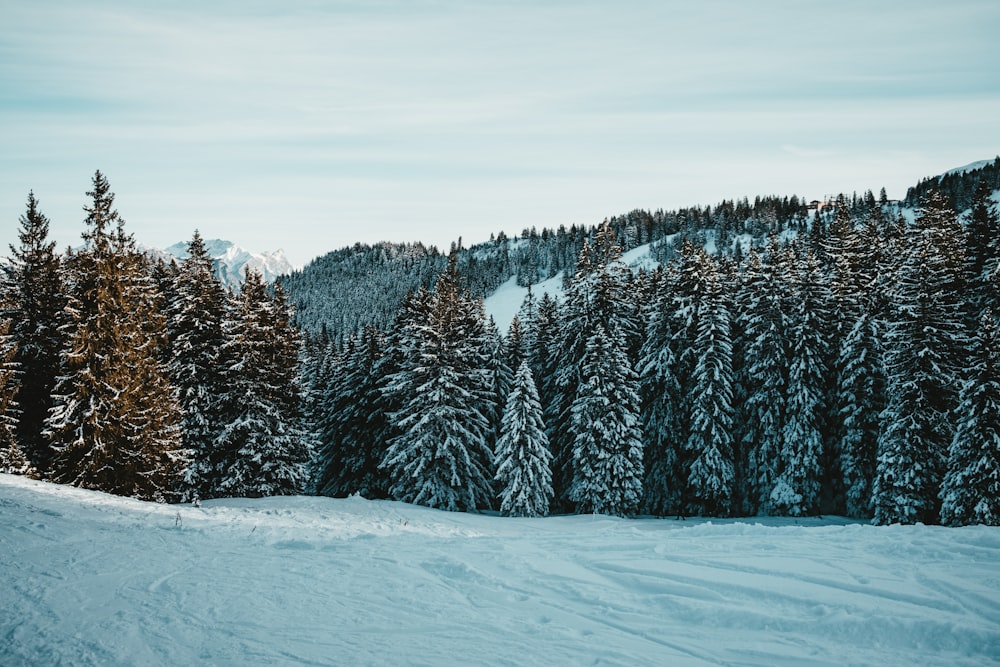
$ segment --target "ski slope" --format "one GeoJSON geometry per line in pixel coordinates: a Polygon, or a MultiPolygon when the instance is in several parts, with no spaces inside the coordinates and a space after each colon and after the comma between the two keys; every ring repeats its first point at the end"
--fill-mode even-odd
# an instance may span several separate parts
{"type": "Polygon", "coordinates": [[[0,664],[5,665],[763,665],[987,665],[1000,660],[1000,528],[870,527],[841,519],[686,521],[575,516],[529,519],[446,513],[392,502],[305,497],[210,501],[200,507],[156,505],[0,474],[0,664]]]}

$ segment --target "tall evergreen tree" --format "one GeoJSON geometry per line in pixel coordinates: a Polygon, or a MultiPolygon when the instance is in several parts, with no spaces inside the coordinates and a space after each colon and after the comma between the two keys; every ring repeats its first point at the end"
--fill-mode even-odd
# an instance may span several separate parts
{"type": "Polygon", "coordinates": [[[322,448],[318,453],[319,465],[317,487],[319,494],[342,497],[357,493],[368,499],[388,497],[388,478],[379,466],[386,450],[384,436],[388,426],[380,391],[381,381],[378,368],[385,354],[386,336],[375,327],[366,327],[357,340],[351,340],[340,359],[334,362],[326,384],[318,423],[322,448]]]}
{"type": "Polygon", "coordinates": [[[16,343],[8,333],[9,327],[7,323],[0,321],[0,473],[17,474],[27,474],[34,471],[24,452],[17,436],[17,428],[19,411],[15,398],[18,391],[20,371],[15,359],[17,348],[16,343]]]}
{"type": "Polygon", "coordinates": [[[300,342],[297,330],[291,324],[291,313],[280,286],[275,288],[274,298],[268,295],[261,274],[249,269],[241,293],[234,297],[224,326],[226,340],[220,352],[228,364],[223,370],[226,389],[222,404],[222,426],[213,447],[219,458],[213,495],[237,497],[256,497],[299,494],[307,490],[314,437],[305,424],[302,410],[298,355],[300,342]]]}
{"type": "Polygon", "coordinates": [[[686,481],[680,468],[680,454],[686,432],[683,410],[683,395],[677,373],[677,360],[673,345],[675,312],[669,283],[665,279],[660,287],[655,306],[650,311],[644,343],[639,355],[639,381],[644,441],[644,473],[642,511],[655,515],[678,514],[681,510],[681,499],[686,481]]]}
{"type": "Polygon", "coordinates": [[[568,498],[575,503],[578,512],[629,516],[637,513],[642,492],[643,464],[641,434],[638,411],[639,405],[635,376],[624,353],[621,337],[608,335],[600,323],[588,342],[582,370],[583,381],[571,406],[573,443],[573,481],[568,498]]]}
{"type": "Polygon", "coordinates": [[[504,515],[530,517],[547,515],[553,493],[551,481],[551,457],[542,419],[542,413],[535,384],[529,366],[523,360],[517,371],[513,388],[507,400],[496,450],[496,481],[499,489],[500,509],[504,515]]]}
{"type": "Polygon", "coordinates": [[[175,499],[185,461],[180,429],[181,411],[160,359],[160,351],[166,337],[165,318],[156,309],[157,297],[146,258],[136,250],[133,238],[124,232],[124,223],[113,206],[115,197],[101,171],[95,173],[87,213],[84,249],[68,256],[69,290],[67,340],[62,356],[62,373],[54,390],[54,405],[45,424],[54,450],[50,476],[56,481],[154,501],[175,499]]]}
{"type": "Polygon", "coordinates": [[[822,318],[828,299],[821,281],[818,260],[810,253],[806,253],[799,262],[792,286],[795,308],[791,315],[791,345],[785,403],[785,420],[781,435],[781,447],[778,453],[779,473],[769,497],[770,510],[776,513],[797,516],[815,513],[819,511],[821,486],[823,479],[823,423],[828,333],[822,318]]]}
{"type": "Polygon", "coordinates": [[[190,452],[190,462],[185,474],[185,496],[210,498],[216,481],[214,471],[220,461],[214,447],[221,428],[220,399],[227,389],[220,369],[224,364],[220,355],[225,339],[222,326],[225,316],[226,295],[214,271],[213,260],[196,230],[188,246],[188,257],[184,260],[172,282],[175,297],[169,304],[169,326],[171,337],[171,358],[169,364],[171,379],[177,389],[183,416],[183,433],[185,448],[190,452]]]}
{"type": "Polygon", "coordinates": [[[779,464],[784,438],[786,400],[788,395],[789,331],[785,314],[792,310],[784,294],[789,269],[790,253],[771,242],[768,264],[760,263],[755,253],[750,256],[743,288],[742,328],[745,339],[743,346],[746,358],[741,383],[745,399],[742,418],[742,445],[746,469],[745,511],[752,513],[772,511],[770,499],[780,471],[779,464]]]}
{"type": "Polygon", "coordinates": [[[64,320],[63,311],[66,299],[60,268],[60,256],[54,251],[55,242],[48,240],[49,221],[40,211],[34,193],[29,193],[26,213],[20,217],[19,247],[10,246],[11,258],[3,266],[5,286],[7,296],[4,315],[11,323],[10,334],[17,346],[13,361],[20,367],[19,389],[15,398],[20,410],[16,436],[30,461],[41,475],[47,472],[51,455],[48,439],[43,434],[45,420],[52,404],[52,395],[60,365],[60,352],[63,346],[63,333],[60,328],[64,320]]]}
{"type": "Polygon", "coordinates": [[[888,404],[882,415],[875,479],[873,483],[874,520],[877,524],[931,522],[938,519],[938,496],[949,444],[954,436],[953,413],[957,405],[957,388],[961,382],[960,372],[965,362],[967,337],[962,301],[964,266],[962,230],[952,209],[940,193],[931,192],[908,235],[908,248],[900,273],[891,323],[887,334],[888,404]]]}
{"type": "Polygon", "coordinates": [[[881,412],[884,407],[885,382],[879,332],[875,318],[864,312],[843,340],[838,361],[838,415],[843,424],[837,448],[845,493],[845,511],[848,517],[872,518],[872,483],[874,478],[881,412]]]}
{"type": "Polygon", "coordinates": [[[730,313],[720,275],[711,263],[706,263],[705,292],[700,309],[697,333],[693,347],[697,359],[691,378],[692,393],[690,429],[686,444],[686,458],[690,463],[687,481],[687,509],[696,515],[728,516],[731,512],[735,475],[733,443],[733,381],[730,313]]]}
{"type": "Polygon", "coordinates": [[[484,354],[484,316],[481,300],[473,299],[461,286],[454,252],[447,270],[438,279],[433,292],[427,293],[411,321],[406,323],[403,337],[407,345],[400,370],[389,378],[384,392],[397,398],[403,407],[392,415],[399,433],[390,441],[382,465],[391,478],[390,495],[399,500],[452,511],[466,511],[490,507],[492,503],[492,453],[488,446],[490,425],[486,416],[493,408],[493,397],[484,354]]]}
{"type": "Polygon", "coordinates": [[[984,179],[979,182],[974,195],[972,208],[966,235],[967,241],[967,271],[973,311],[973,316],[978,317],[987,307],[993,312],[1000,312],[1000,295],[992,287],[990,277],[998,271],[1000,258],[1000,220],[995,203],[992,198],[993,193],[988,181],[984,179]]]}
{"type": "Polygon", "coordinates": [[[1000,334],[991,312],[987,312],[982,317],[974,347],[974,362],[969,379],[964,384],[956,414],[958,425],[949,449],[948,463],[941,490],[941,522],[946,525],[968,525],[973,524],[1000,525],[1000,334]]]}

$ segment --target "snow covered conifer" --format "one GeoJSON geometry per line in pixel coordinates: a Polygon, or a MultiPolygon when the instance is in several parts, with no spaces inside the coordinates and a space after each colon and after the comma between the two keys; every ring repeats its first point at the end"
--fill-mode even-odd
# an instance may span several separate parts
{"type": "Polygon", "coordinates": [[[974,349],[974,364],[970,377],[964,384],[956,414],[958,425],[950,447],[946,473],[942,482],[941,497],[941,523],[954,526],[975,524],[1000,525],[1000,334],[992,314],[988,311],[982,317],[974,349]]]}
{"type": "Polygon", "coordinates": [[[0,322],[0,473],[25,474],[31,471],[32,467],[27,459],[17,436],[18,408],[15,399],[18,389],[18,366],[15,361],[16,343],[8,333],[9,328],[6,322],[0,322]]]}
{"type": "Polygon", "coordinates": [[[792,286],[796,298],[791,325],[791,353],[787,377],[787,395],[785,401],[785,421],[781,434],[781,446],[779,452],[779,473],[768,500],[771,511],[778,514],[800,516],[819,512],[823,472],[822,464],[824,441],[822,428],[825,381],[827,373],[827,334],[821,318],[828,296],[822,283],[817,259],[809,252],[799,259],[792,286]]]}
{"type": "Polygon", "coordinates": [[[685,459],[690,462],[686,488],[686,508],[698,515],[728,516],[732,511],[732,500],[735,475],[733,445],[733,391],[732,342],[730,332],[730,313],[726,302],[720,275],[713,265],[706,263],[705,289],[702,300],[693,351],[697,360],[691,376],[692,393],[689,435],[685,444],[685,459]]]}
{"type": "Polygon", "coordinates": [[[317,491],[325,496],[344,497],[357,493],[368,499],[388,497],[388,482],[385,472],[379,467],[385,451],[384,435],[388,427],[380,389],[381,378],[377,370],[386,353],[386,336],[375,327],[366,327],[358,338],[350,340],[344,352],[330,362],[331,368],[324,387],[317,420],[322,448],[318,453],[317,491]]]}
{"type": "Polygon", "coordinates": [[[878,524],[932,522],[938,520],[940,485],[954,431],[952,420],[958,402],[956,387],[961,385],[960,369],[964,365],[968,339],[962,297],[964,268],[962,230],[951,207],[939,192],[931,192],[908,234],[909,245],[901,269],[887,336],[886,360],[888,405],[883,412],[873,490],[874,522],[878,524]]]}
{"type": "Polygon", "coordinates": [[[299,335],[290,322],[290,309],[280,288],[276,288],[274,298],[268,296],[261,274],[249,269],[241,293],[234,298],[225,325],[226,341],[221,352],[229,366],[223,369],[227,389],[222,406],[223,423],[214,446],[218,453],[217,482],[212,495],[243,497],[255,497],[298,494],[306,490],[314,436],[305,426],[301,403],[301,390],[298,369],[299,335]]]}
{"type": "Polygon", "coordinates": [[[391,439],[381,465],[391,478],[390,494],[398,500],[453,511],[471,511],[492,506],[493,454],[488,445],[491,427],[486,415],[493,409],[492,385],[484,352],[484,313],[481,299],[474,299],[460,285],[456,257],[453,252],[448,268],[438,279],[433,292],[423,292],[401,334],[402,355],[400,370],[387,379],[384,392],[402,407],[392,415],[398,434],[391,439]]]}
{"type": "Polygon", "coordinates": [[[185,461],[180,428],[181,414],[175,391],[159,358],[166,339],[166,320],[157,309],[157,295],[147,258],[136,249],[134,239],[124,232],[124,222],[113,207],[114,196],[105,177],[98,171],[94,176],[84,238],[85,248],[68,256],[68,334],[62,356],[62,373],[54,390],[53,407],[45,424],[54,451],[49,474],[55,481],[147,500],[174,500],[185,461]]]}
{"type": "Polygon", "coordinates": [[[43,434],[45,421],[52,403],[52,393],[59,371],[64,334],[60,327],[64,321],[63,310],[66,302],[65,291],[60,270],[60,257],[54,250],[56,243],[48,240],[49,221],[40,211],[34,193],[29,193],[26,213],[20,216],[19,247],[10,246],[12,256],[3,266],[6,296],[5,315],[11,323],[10,333],[17,347],[14,359],[21,371],[16,399],[20,409],[16,434],[26,456],[41,475],[46,473],[51,455],[48,439],[43,434]]]}
{"type": "Polygon", "coordinates": [[[778,464],[785,422],[784,408],[787,397],[789,335],[785,313],[791,310],[784,296],[785,279],[789,272],[787,251],[780,249],[773,238],[770,247],[770,262],[763,264],[754,252],[750,257],[743,286],[744,297],[741,312],[745,357],[741,381],[745,400],[742,417],[742,444],[746,468],[745,509],[751,513],[770,511],[770,498],[779,473],[778,464]]]}
{"type": "Polygon", "coordinates": [[[845,492],[845,507],[848,517],[867,518],[872,517],[871,489],[874,476],[879,429],[879,415],[883,406],[885,381],[882,368],[879,336],[873,316],[864,313],[856,321],[842,342],[838,363],[839,413],[843,426],[838,448],[845,492]]]}
{"type": "Polygon", "coordinates": [[[680,503],[685,484],[679,468],[679,455],[686,432],[683,425],[683,396],[677,376],[677,361],[672,345],[673,333],[673,313],[671,296],[664,281],[648,320],[646,337],[639,354],[639,385],[642,399],[641,416],[644,433],[644,472],[642,511],[656,515],[676,514],[681,511],[680,503]]]}
{"type": "Polygon", "coordinates": [[[170,367],[171,380],[177,388],[183,415],[183,434],[185,446],[191,456],[185,475],[186,496],[210,498],[215,480],[213,470],[218,462],[214,447],[220,428],[219,398],[227,391],[220,370],[221,362],[220,351],[225,340],[222,329],[225,312],[225,293],[214,272],[213,262],[199,233],[195,231],[188,247],[188,256],[183,262],[173,282],[175,297],[170,305],[169,326],[172,335],[170,367]]]}
{"type": "Polygon", "coordinates": [[[500,509],[503,514],[513,516],[546,516],[549,511],[549,504],[553,494],[551,479],[551,457],[542,419],[542,413],[535,384],[528,364],[523,360],[515,376],[514,385],[506,403],[496,450],[496,479],[499,489],[500,509]]]}
{"type": "Polygon", "coordinates": [[[582,369],[582,382],[571,408],[573,444],[573,479],[568,498],[575,503],[578,512],[630,516],[637,513],[642,492],[643,458],[635,374],[628,362],[619,336],[611,337],[600,323],[588,341],[582,369]]]}

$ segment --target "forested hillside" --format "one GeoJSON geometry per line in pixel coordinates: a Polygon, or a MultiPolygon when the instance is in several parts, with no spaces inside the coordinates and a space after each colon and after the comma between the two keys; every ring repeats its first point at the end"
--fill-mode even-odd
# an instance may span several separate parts
{"type": "Polygon", "coordinates": [[[389,498],[443,509],[534,516],[557,512],[668,516],[811,515],[833,513],[885,523],[1000,524],[1000,363],[996,314],[1000,311],[1000,228],[992,163],[947,174],[951,194],[973,190],[970,210],[963,211],[942,191],[929,189],[914,211],[872,193],[813,203],[774,198],[669,213],[636,211],[592,227],[533,232],[443,254],[421,245],[356,246],[326,256],[269,290],[253,271],[239,294],[225,292],[197,231],[181,264],[156,263],[138,249],[116,209],[107,178],[96,172],[84,223],[84,246],[60,255],[47,238],[48,221],[32,193],[20,222],[20,244],[3,268],[0,356],[0,470],[157,501],[308,493],[389,498]],[[526,283],[561,273],[566,277],[560,300],[531,292],[505,332],[485,314],[482,296],[515,274],[526,283]],[[620,261],[624,248],[648,244],[660,266],[635,271],[620,261]],[[313,330],[301,338],[285,289],[304,299],[299,321],[313,317],[313,330]]]}
{"type": "Polygon", "coordinates": [[[498,505],[515,514],[561,511],[667,515],[803,515],[833,513],[891,522],[996,523],[1000,518],[1000,454],[994,434],[1000,426],[994,313],[1000,308],[999,228],[989,166],[959,175],[976,183],[972,209],[961,215],[943,193],[931,190],[914,213],[871,193],[781,212],[788,217],[751,218],[731,227],[705,227],[714,209],[705,209],[696,226],[674,227],[656,246],[665,263],[660,270],[633,272],[618,261],[624,246],[650,241],[631,221],[659,219],[637,213],[579,232],[580,250],[561,299],[529,297],[505,337],[490,324],[475,293],[483,288],[484,248],[506,248],[511,271],[526,248],[546,249],[538,278],[561,269],[559,235],[538,234],[453,253],[438,282],[409,293],[389,328],[369,327],[344,342],[314,340],[307,369],[321,444],[318,487],[325,494],[399,498],[448,509],[481,509],[498,505]],[[522,468],[513,476],[509,458],[513,442],[522,468]],[[550,455],[548,475],[539,472],[542,448],[550,455]],[[703,235],[710,236],[719,252],[707,252],[703,235]],[[492,475],[497,499],[490,499],[486,483],[492,475]],[[479,280],[465,280],[464,267],[479,280]]]}
{"type": "MultiPolygon", "coordinates": [[[[306,332],[325,333],[339,343],[368,324],[384,328],[393,318],[406,293],[421,287],[430,287],[446,263],[447,252],[417,244],[382,244],[371,246],[359,244],[320,256],[301,270],[279,279],[297,310],[297,322],[306,332]]],[[[737,237],[764,239],[768,233],[805,229],[810,216],[807,203],[795,197],[759,197],[755,200],[725,201],[714,207],[698,207],[667,212],[638,210],[606,220],[624,251],[652,242],[655,257],[663,261],[673,256],[685,239],[704,242],[704,233],[712,231],[719,245],[731,250],[737,237]]],[[[516,239],[499,232],[491,241],[466,248],[456,243],[457,265],[464,283],[475,296],[485,296],[515,275],[519,285],[533,284],[559,274],[572,275],[585,241],[593,242],[598,226],[575,225],[553,229],[525,229],[516,239]]],[[[862,205],[856,198],[851,206],[862,205]]]]}

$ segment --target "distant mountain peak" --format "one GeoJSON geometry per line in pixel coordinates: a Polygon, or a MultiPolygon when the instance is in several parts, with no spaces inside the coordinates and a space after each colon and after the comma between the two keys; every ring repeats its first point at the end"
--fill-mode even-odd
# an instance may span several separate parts
{"type": "MultiPolygon", "coordinates": [[[[213,258],[217,275],[224,286],[239,289],[245,278],[245,271],[248,267],[261,273],[266,283],[273,282],[278,276],[293,272],[296,267],[290,262],[282,249],[262,252],[252,252],[230,241],[221,239],[207,239],[203,241],[209,255],[213,258]]],[[[180,242],[167,247],[164,252],[175,258],[182,260],[188,256],[188,242],[180,242]]]]}

